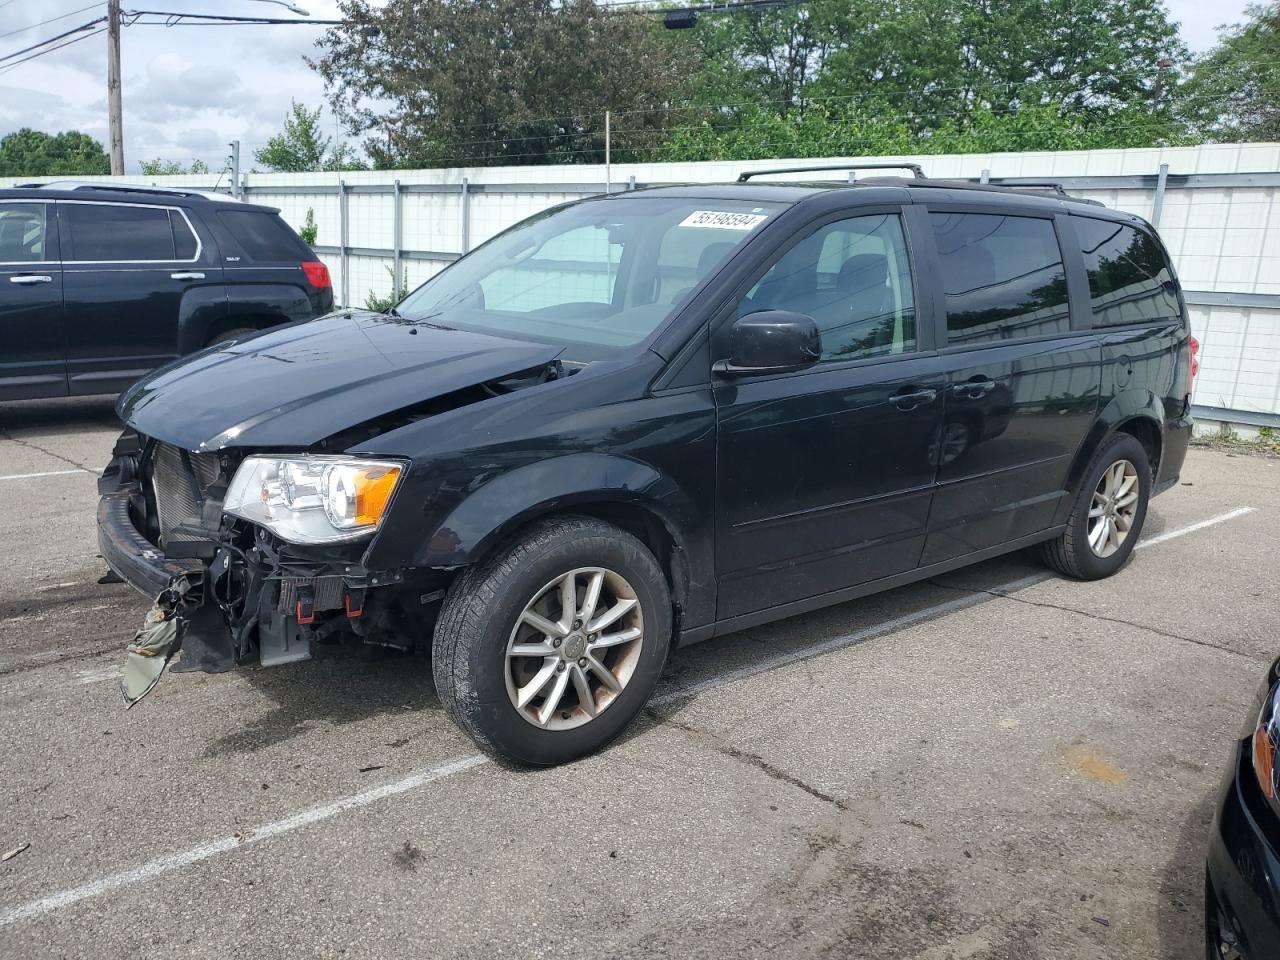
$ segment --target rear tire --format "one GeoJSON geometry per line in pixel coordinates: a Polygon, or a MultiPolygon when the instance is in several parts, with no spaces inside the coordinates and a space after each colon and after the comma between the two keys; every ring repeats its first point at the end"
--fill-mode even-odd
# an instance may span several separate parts
{"type": "Polygon", "coordinates": [[[617,527],[588,517],[568,516],[537,523],[505,550],[460,574],[451,587],[442,607],[432,643],[434,683],[447,714],[487,752],[520,764],[545,766],[563,763],[596,751],[615,738],[644,706],[658,681],[671,640],[671,600],[665,576],[652,554],[640,541],[617,527]]]}
{"type": "Polygon", "coordinates": [[[1114,436],[1099,449],[1082,478],[1066,528],[1062,535],[1041,545],[1040,550],[1043,561],[1059,573],[1076,579],[1093,580],[1110,576],[1123,566],[1137,543],[1145,518],[1153,480],[1146,450],[1134,436],[1122,433],[1114,436]]]}
{"type": "Polygon", "coordinates": [[[256,334],[260,331],[255,328],[236,328],[214,335],[205,346],[211,346],[228,341],[242,339],[256,334]]]}

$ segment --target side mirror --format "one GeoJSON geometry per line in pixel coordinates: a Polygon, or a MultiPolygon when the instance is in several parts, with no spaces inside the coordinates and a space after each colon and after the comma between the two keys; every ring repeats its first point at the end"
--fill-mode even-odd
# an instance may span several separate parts
{"type": "Polygon", "coordinates": [[[728,359],[717,361],[712,368],[717,373],[730,376],[787,372],[808,368],[821,358],[820,332],[815,321],[806,315],[780,310],[761,310],[738,318],[730,329],[730,355],[728,359]]]}

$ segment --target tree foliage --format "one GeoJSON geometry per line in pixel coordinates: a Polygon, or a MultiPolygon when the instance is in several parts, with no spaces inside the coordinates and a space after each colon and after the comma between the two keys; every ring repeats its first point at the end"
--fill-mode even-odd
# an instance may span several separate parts
{"type": "Polygon", "coordinates": [[[682,93],[685,78],[653,30],[652,18],[602,12],[594,0],[391,0],[377,7],[367,0],[345,0],[339,5],[345,23],[326,32],[318,42],[323,54],[312,63],[326,83],[334,109],[353,132],[368,136],[364,146],[378,167],[604,160],[604,115],[606,108],[629,118],[618,128],[615,142],[625,148],[630,128],[651,129],[655,119],[636,111],[657,106],[682,93]]]}
{"type": "Polygon", "coordinates": [[[1187,112],[1198,133],[1207,138],[1231,141],[1280,139],[1280,1],[1262,5],[1251,5],[1246,8],[1246,22],[1226,27],[1221,33],[1218,45],[1197,63],[1186,87],[1187,112]]]}
{"type": "Polygon", "coordinates": [[[210,172],[208,165],[202,160],[194,158],[189,167],[184,167],[180,161],[157,158],[149,161],[141,161],[141,173],[146,176],[158,176],[192,174],[206,174],[210,172]]]}
{"type": "Polygon", "coordinates": [[[265,146],[254,153],[255,160],[274,171],[291,172],[334,171],[364,169],[364,164],[359,162],[347,143],[334,146],[333,138],[324,135],[320,123],[321,109],[309,110],[302,104],[291,100],[291,108],[281,132],[271,137],[265,146]]]}
{"type": "Polygon", "coordinates": [[[110,160],[100,143],[86,134],[76,131],[67,131],[53,135],[28,128],[23,128],[0,138],[0,176],[105,175],[110,173],[110,160]]]}

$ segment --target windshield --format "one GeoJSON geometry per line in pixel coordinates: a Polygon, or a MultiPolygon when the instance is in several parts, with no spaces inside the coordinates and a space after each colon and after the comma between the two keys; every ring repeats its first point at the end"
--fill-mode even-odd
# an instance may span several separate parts
{"type": "Polygon", "coordinates": [[[671,315],[695,286],[778,211],[778,205],[743,201],[653,197],[640,195],[579,203],[540,214],[513,227],[460,260],[411,293],[395,310],[407,319],[564,345],[570,359],[600,359],[644,341],[671,315]]]}

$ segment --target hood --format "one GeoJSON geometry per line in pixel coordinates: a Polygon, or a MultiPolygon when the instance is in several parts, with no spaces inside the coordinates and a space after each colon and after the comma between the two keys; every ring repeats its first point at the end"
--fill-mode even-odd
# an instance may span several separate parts
{"type": "Polygon", "coordinates": [[[116,407],[122,419],[139,432],[192,451],[211,451],[230,446],[301,448],[374,418],[485,382],[511,376],[549,364],[562,352],[562,348],[421,324],[382,314],[346,311],[305,323],[272,330],[246,340],[211,349],[153,372],[124,392],[116,407]]]}

